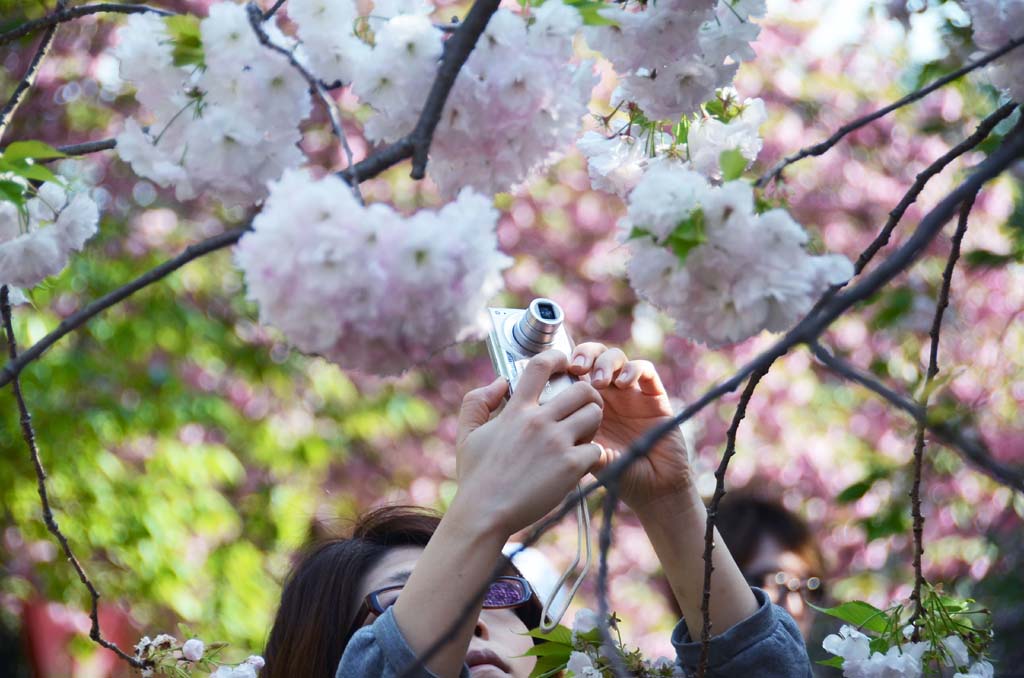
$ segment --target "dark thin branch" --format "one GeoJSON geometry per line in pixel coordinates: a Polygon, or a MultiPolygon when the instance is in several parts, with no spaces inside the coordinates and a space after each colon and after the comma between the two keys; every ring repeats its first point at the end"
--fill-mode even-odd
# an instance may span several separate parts
{"type": "MultiPolygon", "coordinates": [[[[859,275],[874,257],[889,241],[894,230],[908,209],[917,199],[929,181],[957,158],[974,149],[986,139],[997,125],[1011,115],[1017,107],[1017,103],[1011,102],[999,108],[980,122],[973,133],[933,162],[916,176],[914,183],[895,208],[890,211],[887,221],[879,233],[859,256],[854,265],[855,275],[859,275]]],[[[844,287],[846,283],[832,286],[816,303],[815,309],[832,298],[838,291],[844,287]]]]}
{"type": "Polygon", "coordinates": [[[219,249],[235,244],[252,227],[247,225],[217,235],[188,247],[179,255],[148,271],[131,282],[105,295],[65,318],[56,328],[14,359],[8,362],[0,371],[0,388],[13,381],[26,365],[38,358],[51,346],[63,337],[80,327],[96,315],[130,296],[145,287],[158,281],[193,260],[219,249]]]}
{"type": "Polygon", "coordinates": [[[916,422],[913,470],[913,481],[910,493],[912,509],[914,545],[913,564],[915,579],[911,600],[914,605],[914,611],[910,621],[911,625],[923,612],[921,593],[925,583],[922,567],[924,546],[923,539],[924,518],[921,509],[921,498],[920,494],[923,470],[927,410],[932,382],[939,372],[938,359],[938,349],[944,312],[948,306],[953,274],[960,255],[962,241],[967,230],[969,217],[977,195],[966,198],[962,206],[957,228],[952,239],[951,251],[948,257],[937,302],[936,310],[930,332],[930,343],[929,360],[919,402],[923,417],[916,422]]]}
{"type": "Polygon", "coordinates": [[[723,456],[715,473],[716,487],[707,512],[704,552],[704,574],[701,607],[702,620],[701,649],[698,678],[704,678],[707,674],[710,657],[710,643],[712,635],[712,624],[710,618],[710,602],[711,580],[713,569],[713,555],[715,522],[720,503],[725,494],[725,476],[730,461],[736,451],[736,440],[740,424],[745,417],[747,408],[757,386],[770,369],[771,363],[752,373],[740,398],[731,424],[727,434],[727,443],[723,456]]]}
{"type": "Polygon", "coordinates": [[[33,85],[40,69],[42,63],[48,53],[53,41],[57,26],[51,26],[44,34],[26,71],[9,99],[0,112],[0,142],[4,133],[16,110],[33,85]]]}
{"type": "Polygon", "coordinates": [[[118,13],[125,14],[148,13],[155,13],[165,16],[173,16],[175,12],[144,5],[111,3],[99,3],[62,9],[35,20],[29,21],[0,35],[0,46],[40,30],[48,28],[82,17],[99,13],[118,13]]]}
{"type": "Polygon", "coordinates": [[[107,139],[62,146],[56,148],[67,156],[79,156],[114,149],[116,146],[116,138],[107,139]]]}
{"type": "MultiPolygon", "coordinates": [[[[98,614],[98,603],[100,594],[75,555],[67,538],[61,530],[52,512],[46,484],[47,475],[42,464],[29,411],[22,392],[19,379],[15,377],[12,388],[19,411],[22,433],[30,454],[37,478],[37,489],[41,504],[43,520],[48,530],[59,543],[67,559],[71,564],[83,585],[87,588],[91,598],[91,622],[90,637],[93,641],[117,654],[120,658],[137,668],[145,668],[145,663],[121,650],[119,646],[103,637],[100,628],[98,614]]],[[[0,313],[7,339],[9,360],[14,361],[17,357],[17,344],[12,322],[12,311],[9,299],[9,288],[5,285],[0,288],[0,313]]]]}
{"type": "Polygon", "coordinates": [[[347,181],[360,181],[373,176],[408,158],[413,158],[412,178],[421,180],[424,176],[431,142],[451,90],[458,74],[485,29],[490,17],[498,10],[499,0],[476,0],[466,17],[452,32],[451,36],[445,43],[440,67],[415,128],[411,133],[359,163],[337,174],[347,181]]]}
{"type": "Polygon", "coordinates": [[[272,7],[262,14],[261,20],[266,21],[272,18],[284,4],[285,4],[286,0],[277,0],[272,7]]]}
{"type": "Polygon", "coordinates": [[[445,43],[441,64],[421,115],[411,137],[414,146],[411,178],[422,179],[425,175],[429,151],[435,129],[439,123],[449,94],[462,67],[475,47],[480,36],[484,31],[491,17],[499,8],[499,0],[477,0],[463,20],[445,43]]]}
{"type": "MultiPolygon", "coordinates": [[[[328,116],[334,134],[342,145],[347,157],[349,168],[353,166],[353,155],[332,98],[328,95],[320,81],[295,58],[294,53],[272,42],[262,25],[265,18],[258,5],[254,2],[250,2],[247,6],[249,20],[255,34],[262,45],[275,52],[284,56],[295,70],[300,73],[312,92],[318,97],[328,116]]],[[[363,200],[359,187],[358,177],[353,177],[349,182],[357,198],[362,204],[363,200]]]]}
{"type": "Polygon", "coordinates": [[[806,157],[822,155],[834,146],[847,135],[883,117],[889,113],[923,97],[970,72],[982,67],[1023,44],[1024,36],[1021,36],[950,74],[938,79],[891,104],[844,125],[825,141],[805,148],[789,156],[785,157],[757,180],[756,186],[763,187],[771,181],[778,179],[786,167],[806,157]]]}
{"type": "Polygon", "coordinates": [[[926,410],[906,394],[898,392],[884,384],[872,375],[829,352],[816,341],[809,344],[814,355],[829,369],[848,380],[862,385],[913,417],[918,422],[924,421],[927,429],[976,468],[998,482],[1018,492],[1024,493],[1024,473],[1002,464],[993,458],[985,443],[975,431],[965,431],[955,422],[943,421],[928,417],[926,410]]]}
{"type": "Polygon", "coordinates": [[[606,656],[609,660],[614,675],[618,678],[629,678],[630,674],[614,644],[610,631],[610,607],[608,601],[608,556],[612,541],[612,528],[614,515],[618,504],[618,481],[608,483],[603,503],[602,525],[599,535],[599,563],[597,581],[598,611],[598,626],[606,656]]]}

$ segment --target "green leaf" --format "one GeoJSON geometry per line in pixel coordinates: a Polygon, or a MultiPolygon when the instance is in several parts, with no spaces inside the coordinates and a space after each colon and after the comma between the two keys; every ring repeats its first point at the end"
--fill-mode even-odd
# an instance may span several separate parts
{"type": "Polygon", "coordinates": [[[839,493],[836,498],[837,502],[841,504],[847,504],[856,501],[865,495],[877,481],[890,476],[890,470],[885,468],[875,468],[870,471],[866,477],[850,485],[839,493]]]}
{"type": "Polygon", "coordinates": [[[644,237],[653,237],[653,234],[649,231],[645,229],[638,227],[633,227],[630,231],[626,239],[634,239],[644,237]]]}
{"type": "Polygon", "coordinates": [[[680,221],[664,243],[670,247],[683,264],[690,252],[707,240],[704,223],[704,215],[702,209],[697,209],[686,218],[680,221]]]}
{"type": "Polygon", "coordinates": [[[837,668],[842,668],[844,660],[842,657],[834,656],[829,659],[825,660],[820,660],[816,662],[819,665],[837,668]]]}
{"type": "Polygon", "coordinates": [[[31,164],[26,160],[20,160],[10,161],[0,156],[0,172],[9,172],[30,180],[43,181],[48,181],[60,184],[65,183],[46,167],[41,165],[31,164]]]}
{"type": "Polygon", "coordinates": [[[890,536],[909,532],[910,524],[905,508],[900,506],[892,506],[882,512],[868,516],[861,521],[866,533],[866,538],[869,542],[890,536]]]}
{"type": "Polygon", "coordinates": [[[876,330],[893,326],[913,308],[914,292],[903,286],[883,295],[881,307],[872,320],[872,325],[876,330]]]}
{"type": "Polygon", "coordinates": [[[8,180],[0,180],[0,194],[6,201],[11,202],[20,207],[25,204],[26,200],[24,194],[25,188],[21,183],[8,180]]]}
{"type": "Polygon", "coordinates": [[[878,633],[883,633],[887,627],[887,617],[886,613],[863,601],[853,601],[829,608],[824,608],[808,603],[811,607],[820,612],[847,622],[861,629],[865,629],[878,633]]]}
{"type": "Polygon", "coordinates": [[[614,6],[599,0],[567,0],[566,4],[575,8],[579,13],[585,25],[595,26],[602,25],[619,25],[616,21],[601,15],[599,11],[614,6]]]}
{"type": "Polygon", "coordinates": [[[525,652],[522,656],[564,656],[567,661],[573,650],[573,646],[555,642],[545,642],[540,644],[535,645],[525,652]]]}
{"type": "Polygon", "coordinates": [[[740,178],[747,167],[748,161],[737,148],[732,150],[723,151],[720,156],[720,165],[722,172],[723,181],[731,181],[740,178]]]}
{"type": "Polygon", "coordinates": [[[12,162],[27,159],[56,159],[66,157],[66,154],[41,141],[33,140],[12,142],[3,152],[3,159],[12,162]]]}
{"type": "Polygon", "coordinates": [[[555,656],[544,656],[539,658],[529,678],[545,678],[556,675],[565,667],[567,661],[555,656]]]}
{"type": "Polygon", "coordinates": [[[549,633],[542,632],[539,628],[528,631],[527,635],[531,637],[547,641],[553,643],[557,643],[571,646],[572,642],[572,634],[571,630],[563,625],[558,625],[549,633]]]}
{"type": "Polygon", "coordinates": [[[1000,254],[984,249],[979,249],[965,253],[963,258],[967,266],[974,268],[988,268],[1004,266],[1019,259],[1012,254],[1000,254]]]}
{"type": "Polygon", "coordinates": [[[191,15],[178,15],[165,18],[173,46],[173,57],[175,66],[186,66],[191,65],[204,66],[204,54],[198,17],[191,15]]]}

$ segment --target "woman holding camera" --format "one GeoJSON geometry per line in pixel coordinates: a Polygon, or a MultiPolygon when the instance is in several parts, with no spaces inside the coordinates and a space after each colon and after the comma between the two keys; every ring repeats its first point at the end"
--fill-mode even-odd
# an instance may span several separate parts
{"type": "MultiPolygon", "coordinates": [[[[673,414],[655,367],[646,361],[628,361],[622,351],[591,342],[576,346],[571,358],[553,350],[532,358],[505,407],[494,417],[508,390],[503,378],[464,396],[456,448],[458,491],[443,519],[433,521],[421,514],[381,513],[359,527],[352,539],[334,541],[313,550],[289,577],[267,646],[263,678],[306,676],[317,678],[505,676],[528,678],[536,658],[522,655],[533,643],[524,632],[539,622],[539,604],[509,563],[508,574],[491,582],[482,605],[422,667],[411,673],[404,673],[447,630],[491,577],[508,537],[542,518],[568,495],[583,476],[612,462],[638,435],[673,414]],[[536,402],[550,376],[564,371],[588,377],[541,406],[536,402]]],[[[703,553],[706,512],[690,472],[682,436],[675,430],[645,457],[632,464],[621,478],[620,497],[634,510],[650,538],[684,617],[671,636],[682,666],[692,672],[699,659],[702,624],[703,553]]],[[[710,676],[810,677],[810,665],[798,630],[785,611],[772,605],[758,589],[751,589],[720,540],[716,541],[712,579],[710,676]]]]}

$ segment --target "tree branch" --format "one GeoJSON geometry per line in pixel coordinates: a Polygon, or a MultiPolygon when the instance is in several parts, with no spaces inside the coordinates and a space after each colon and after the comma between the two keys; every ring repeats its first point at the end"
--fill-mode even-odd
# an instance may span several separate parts
{"type": "MultiPolygon", "coordinates": [[[[43,520],[48,530],[55,538],[83,584],[87,589],[91,598],[91,622],[90,637],[93,641],[117,654],[120,658],[137,668],[143,668],[147,665],[141,660],[127,654],[114,643],[103,638],[99,625],[98,610],[99,593],[71,548],[69,541],[60,529],[51,509],[46,482],[47,476],[41,460],[29,411],[21,389],[20,382],[16,376],[13,383],[13,391],[20,415],[20,422],[23,436],[30,453],[37,480],[37,490],[41,502],[43,520]]],[[[16,337],[13,328],[8,286],[4,285],[0,289],[0,313],[7,339],[9,359],[13,362],[17,357],[16,337]]]]}
{"type": "Polygon", "coordinates": [[[608,484],[602,505],[602,524],[599,536],[599,563],[597,581],[598,609],[598,626],[603,646],[606,650],[605,655],[609,660],[614,675],[618,678],[631,678],[630,674],[616,649],[610,633],[608,593],[608,557],[612,540],[612,527],[614,515],[617,508],[619,487],[617,481],[608,484]]]}
{"type": "MultiPolygon", "coordinates": [[[[977,194],[966,198],[962,206],[957,228],[952,239],[951,251],[947,260],[930,334],[929,361],[919,402],[923,417],[916,423],[913,469],[913,482],[910,494],[912,509],[914,546],[913,563],[915,578],[911,599],[915,607],[910,621],[911,625],[923,612],[921,592],[925,584],[922,567],[924,518],[922,514],[920,493],[923,470],[927,410],[932,381],[938,375],[938,350],[942,323],[945,310],[948,306],[953,274],[960,255],[962,241],[967,230],[969,217],[977,194]]],[[[916,626],[913,633],[918,634],[916,626]]]]}
{"type": "Polygon", "coordinates": [[[272,7],[267,10],[261,17],[261,21],[266,21],[272,18],[284,4],[285,4],[286,0],[277,0],[272,7]]]}
{"type": "Polygon", "coordinates": [[[413,153],[413,166],[411,174],[412,179],[420,179],[424,177],[433,134],[440,121],[448,96],[462,67],[475,47],[478,40],[484,31],[491,17],[499,8],[499,0],[477,0],[462,22],[445,43],[440,67],[416,127],[410,136],[414,146],[413,153]]]}
{"type": "MultiPolygon", "coordinates": [[[[908,209],[917,199],[929,181],[954,160],[975,148],[983,142],[997,125],[1011,115],[1018,105],[1013,101],[999,108],[980,122],[973,133],[933,162],[916,176],[914,183],[895,208],[890,211],[887,221],[879,233],[859,256],[854,265],[855,275],[859,275],[878,252],[889,242],[892,233],[908,209]]],[[[832,298],[846,283],[832,286],[816,303],[815,309],[832,298]]]]}
{"type": "Polygon", "coordinates": [[[25,23],[0,35],[0,46],[45,28],[50,28],[62,23],[86,16],[99,13],[118,13],[125,14],[148,13],[155,13],[165,16],[171,16],[177,13],[145,5],[110,3],[99,3],[68,8],[59,10],[48,15],[25,23]]]}
{"type": "MultiPolygon", "coordinates": [[[[116,138],[107,139],[68,145],[58,147],[57,150],[68,156],[79,156],[114,149],[116,146],[116,138]]],[[[148,130],[148,127],[143,127],[144,131],[148,130]]]]}
{"type": "Polygon", "coordinates": [[[891,104],[844,125],[826,140],[812,146],[807,147],[791,155],[784,158],[758,179],[755,185],[760,188],[779,178],[786,167],[806,157],[822,155],[834,146],[847,135],[883,117],[889,113],[917,100],[972,71],[984,66],[1005,54],[1024,44],[1024,36],[1021,36],[950,74],[939,79],[891,104]]]}
{"type": "Polygon", "coordinates": [[[973,431],[964,432],[955,424],[928,418],[926,410],[908,396],[892,389],[873,376],[828,351],[816,341],[808,343],[814,355],[826,366],[834,372],[850,381],[861,384],[898,408],[908,413],[918,422],[924,422],[927,429],[979,470],[998,482],[1018,492],[1024,493],[1024,474],[999,462],[993,458],[983,440],[973,431]]]}
{"type": "MultiPolygon", "coordinates": [[[[247,6],[249,20],[255,34],[262,45],[285,57],[293,68],[305,79],[310,89],[319,99],[326,111],[334,134],[342,145],[347,157],[349,169],[353,166],[354,159],[333,100],[326,92],[321,82],[296,59],[293,52],[273,43],[263,28],[265,17],[257,4],[251,1],[247,6]]],[[[360,203],[364,203],[359,187],[358,177],[353,177],[349,182],[360,203]]],[[[273,9],[275,11],[285,0],[281,0],[273,9]]]]}
{"type": "MultiPolygon", "coordinates": [[[[7,127],[14,113],[34,83],[42,63],[48,53],[53,41],[56,31],[56,26],[51,26],[44,34],[26,71],[8,101],[0,112],[0,142],[5,132],[7,127]]],[[[59,7],[63,7],[66,0],[61,0],[59,7]]]]}
{"type": "Polygon", "coordinates": [[[148,271],[128,284],[118,288],[67,317],[53,330],[16,358],[8,362],[0,371],[0,388],[12,382],[27,364],[38,358],[51,346],[63,337],[83,325],[89,320],[101,312],[125,299],[145,287],[158,281],[191,261],[209,253],[236,243],[244,233],[252,229],[250,224],[217,235],[188,247],[179,255],[148,271]]]}
{"type": "Polygon", "coordinates": [[[704,574],[701,607],[702,620],[701,651],[697,678],[704,678],[707,674],[710,657],[710,643],[712,635],[712,624],[710,618],[710,602],[711,580],[713,570],[714,528],[720,503],[725,494],[725,475],[730,461],[735,453],[737,436],[740,424],[745,416],[747,407],[759,382],[769,371],[771,363],[751,373],[739,401],[731,424],[727,434],[727,444],[719,465],[715,472],[716,486],[707,514],[703,557],[704,561],[704,574]]]}

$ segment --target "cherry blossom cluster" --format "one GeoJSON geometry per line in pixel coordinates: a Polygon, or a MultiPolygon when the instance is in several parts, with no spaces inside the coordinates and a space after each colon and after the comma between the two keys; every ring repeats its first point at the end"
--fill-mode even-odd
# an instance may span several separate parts
{"type": "MultiPolygon", "coordinates": [[[[974,41],[982,50],[992,50],[1001,47],[1012,40],[1024,36],[1024,0],[962,0],[971,15],[974,41]]],[[[994,85],[1004,90],[1016,101],[1024,101],[1024,48],[1018,48],[993,62],[988,71],[994,85]]]]}
{"type": "Polygon", "coordinates": [[[663,163],[682,164],[710,178],[721,179],[720,160],[723,152],[736,150],[751,165],[764,145],[758,130],[768,117],[762,99],[747,99],[741,104],[736,103],[736,93],[723,89],[717,101],[725,103],[717,108],[716,114],[701,113],[682,122],[687,132],[685,142],[663,131],[660,124],[643,121],[610,119],[607,128],[619,127],[609,135],[589,130],[577,142],[577,146],[587,159],[592,188],[625,197],[636,185],[648,167],[663,163]]]}
{"type": "MultiPolygon", "coordinates": [[[[454,196],[464,185],[486,193],[504,192],[527,179],[532,172],[552,161],[576,138],[595,82],[590,63],[572,65],[573,48],[572,39],[583,23],[578,12],[559,0],[549,0],[526,17],[501,8],[494,15],[456,80],[433,138],[428,172],[445,196],[454,196]]],[[[375,28],[375,44],[353,76],[352,91],[376,111],[364,127],[371,140],[394,141],[412,130],[424,106],[443,48],[443,35],[423,13],[393,15],[375,28]]]]}
{"type": "Polygon", "coordinates": [[[512,262],[497,250],[495,227],[498,215],[490,200],[467,188],[438,211],[421,210],[406,218],[386,204],[360,205],[345,182],[332,176],[317,180],[304,170],[289,170],[271,188],[266,204],[236,249],[236,261],[245,273],[249,297],[259,304],[261,320],[282,330],[290,342],[304,352],[320,355],[344,367],[384,375],[396,374],[424,360],[456,341],[475,336],[486,301],[502,287],[500,272],[512,262]]]}
{"type": "Polygon", "coordinates": [[[870,637],[850,625],[843,625],[838,634],[827,635],[822,644],[825,650],[842,659],[843,677],[848,678],[921,678],[925,673],[925,666],[933,660],[944,666],[958,670],[953,678],[993,678],[994,669],[991,663],[983,659],[978,659],[972,663],[969,651],[963,640],[957,635],[950,635],[940,640],[941,649],[929,641],[909,642],[912,628],[908,626],[903,632],[909,641],[888,647],[884,652],[872,651],[870,637]]]}
{"type": "Polygon", "coordinates": [[[173,636],[166,634],[160,634],[152,639],[145,635],[135,646],[135,658],[145,663],[146,667],[141,670],[142,678],[149,678],[158,675],[191,676],[196,671],[200,671],[212,678],[257,678],[258,671],[266,665],[263,658],[253,654],[243,662],[236,664],[228,664],[220,662],[219,653],[227,645],[221,642],[208,644],[196,637],[192,637],[181,643],[173,636]]]}
{"type": "MultiPolygon", "coordinates": [[[[66,267],[71,253],[82,249],[86,241],[96,233],[99,216],[97,204],[84,192],[70,193],[61,186],[51,181],[42,184],[26,202],[22,210],[10,201],[0,201],[0,285],[12,286],[11,300],[14,304],[26,300],[19,288],[30,288],[50,276],[55,275],[66,267]]],[[[18,183],[15,177],[7,177],[5,181],[18,183]]]]}
{"type": "Polygon", "coordinates": [[[854,274],[851,263],[842,255],[811,255],[806,251],[807,233],[784,209],[772,209],[758,214],[751,185],[743,181],[732,181],[713,187],[704,176],[680,166],[661,164],[649,170],[628,197],[628,212],[622,224],[633,254],[628,266],[629,280],[640,296],[672,317],[682,335],[714,347],[741,341],[763,330],[782,331],[792,326],[830,285],[845,282],[854,274]]]}
{"type": "Polygon", "coordinates": [[[589,44],[610,60],[621,79],[620,89],[614,98],[635,102],[650,119],[676,120],[697,110],[702,103],[712,98],[716,89],[730,84],[740,62],[754,58],[750,43],[758,36],[759,28],[751,19],[764,16],[765,0],[662,0],[656,3],[630,0],[617,7],[600,10],[600,14],[610,21],[611,25],[588,27],[585,32],[589,44]]]}
{"type": "MultiPolygon", "coordinates": [[[[134,86],[148,127],[142,127],[139,119],[129,118],[117,139],[116,153],[140,175],[164,187],[173,186],[179,201],[210,193],[226,202],[249,205],[266,195],[266,183],[279,177],[284,169],[299,165],[305,158],[296,145],[300,139],[299,123],[310,114],[311,104],[306,82],[285,57],[262,46],[250,24],[244,6],[230,2],[211,5],[208,16],[199,23],[200,48],[184,54],[182,36],[172,33],[167,19],[149,14],[133,14],[118,32],[118,44],[113,53],[119,61],[121,78],[134,86]]],[[[274,43],[286,47],[293,45],[272,23],[264,28],[274,43]]]]}

